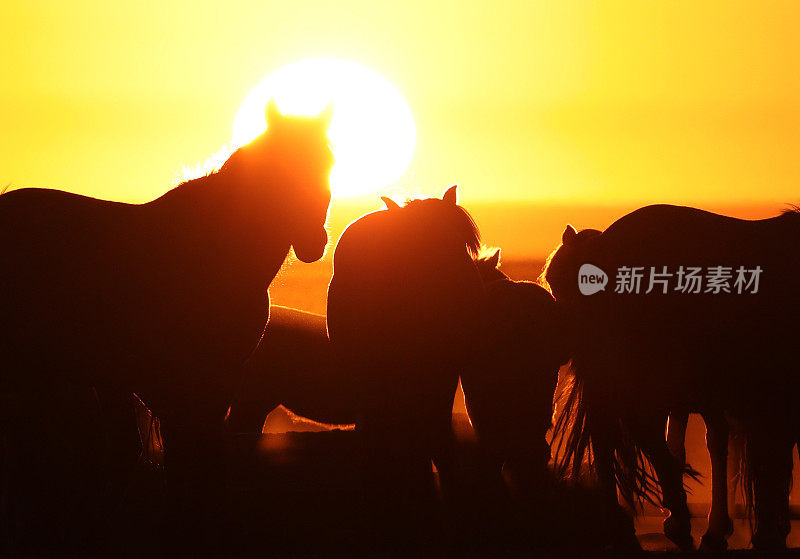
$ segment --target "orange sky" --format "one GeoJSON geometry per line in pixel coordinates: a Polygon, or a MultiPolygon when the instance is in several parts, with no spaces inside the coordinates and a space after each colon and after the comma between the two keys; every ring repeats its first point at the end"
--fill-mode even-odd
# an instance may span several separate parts
{"type": "Polygon", "coordinates": [[[417,123],[418,144],[411,168],[402,182],[423,195],[458,181],[465,202],[511,200],[572,205],[633,206],[656,200],[716,207],[733,204],[799,202],[800,166],[800,9],[792,2],[536,2],[312,1],[304,2],[28,2],[6,3],[0,15],[0,182],[20,186],[49,186],[122,201],[144,201],[165,192],[182,166],[200,162],[230,139],[233,117],[249,89],[282,64],[312,56],[335,56],[361,63],[390,79],[407,99],[417,123]]]}

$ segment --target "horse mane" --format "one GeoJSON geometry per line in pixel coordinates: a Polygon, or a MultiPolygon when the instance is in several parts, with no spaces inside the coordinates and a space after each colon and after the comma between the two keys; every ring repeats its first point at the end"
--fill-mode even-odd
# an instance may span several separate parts
{"type": "Polygon", "coordinates": [[[226,143],[218,150],[207,157],[204,161],[191,165],[184,165],[176,176],[173,186],[179,186],[185,184],[194,180],[203,178],[218,172],[236,150],[230,144],[226,143]]]}
{"type": "Polygon", "coordinates": [[[783,217],[792,217],[796,218],[800,217],[800,205],[792,204],[787,204],[788,207],[782,210],[780,216],[783,217]]]}
{"type": "Polygon", "coordinates": [[[481,245],[480,232],[476,223],[468,211],[459,205],[450,203],[434,198],[412,199],[405,202],[402,209],[407,211],[411,214],[416,213],[439,214],[437,218],[452,225],[457,236],[462,241],[473,258],[479,256],[481,245]]]}
{"type": "MultiPolygon", "coordinates": [[[[229,142],[222,145],[218,150],[207,157],[202,162],[198,162],[193,165],[184,165],[176,175],[171,191],[179,187],[198,183],[206,179],[220,174],[225,171],[226,164],[233,162],[235,158],[248,144],[238,146],[229,142]]],[[[308,117],[300,115],[284,115],[283,118],[298,121],[310,121],[316,117],[308,117]]],[[[331,158],[333,158],[333,145],[328,137],[327,142],[327,148],[331,158]]],[[[264,135],[269,134],[270,130],[268,128],[264,135]]],[[[249,143],[255,142],[260,138],[256,138],[249,143]]]]}

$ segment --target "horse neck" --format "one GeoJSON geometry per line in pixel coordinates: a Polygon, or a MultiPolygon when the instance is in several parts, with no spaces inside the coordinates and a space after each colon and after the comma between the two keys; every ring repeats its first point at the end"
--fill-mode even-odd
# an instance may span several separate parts
{"type": "Polygon", "coordinates": [[[497,268],[493,268],[490,270],[485,269],[484,267],[478,266],[479,271],[483,282],[487,286],[494,283],[499,282],[508,281],[512,281],[506,274],[497,268]]]}
{"type": "Polygon", "coordinates": [[[231,205],[230,199],[225,196],[224,179],[218,172],[185,182],[170,190],[160,197],[144,205],[154,211],[164,215],[170,215],[181,218],[185,216],[194,216],[199,220],[205,220],[221,215],[225,208],[231,205]]]}
{"type": "Polygon", "coordinates": [[[264,216],[254,224],[246,225],[243,216],[253,213],[253,200],[237,198],[236,193],[246,189],[233,187],[234,178],[220,172],[181,184],[154,201],[144,205],[146,223],[142,225],[151,229],[154,241],[170,245],[177,250],[203,250],[208,258],[230,259],[232,255],[241,255],[276,271],[289,251],[290,241],[286,231],[286,219],[277,202],[278,196],[262,196],[258,201],[259,207],[264,207],[264,216]]]}

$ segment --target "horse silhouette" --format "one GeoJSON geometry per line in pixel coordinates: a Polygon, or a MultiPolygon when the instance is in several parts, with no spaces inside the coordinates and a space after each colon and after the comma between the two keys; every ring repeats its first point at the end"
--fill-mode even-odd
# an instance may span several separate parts
{"type": "Polygon", "coordinates": [[[550,447],[545,437],[552,425],[553,401],[560,366],[568,360],[566,349],[560,354],[555,348],[563,346],[564,340],[557,326],[558,318],[555,300],[547,290],[533,282],[512,280],[499,269],[500,249],[493,253],[476,259],[476,265],[484,282],[488,304],[485,309],[481,350],[472,367],[462,377],[466,406],[479,440],[488,451],[497,468],[503,467],[517,487],[542,481],[550,458],[550,447]]]}
{"type": "MultiPolygon", "coordinates": [[[[701,412],[706,428],[706,443],[711,463],[712,500],[708,516],[708,529],[701,539],[701,549],[720,550],[728,548],[726,538],[733,533],[733,525],[730,515],[730,508],[736,502],[733,497],[737,479],[731,477],[731,471],[736,476],[739,470],[740,452],[740,442],[738,436],[732,436],[728,418],[723,413],[701,412]],[[729,455],[729,449],[734,450],[729,455]]],[[[685,439],[689,413],[685,408],[681,410],[670,410],[667,426],[667,445],[671,453],[684,464],[686,460],[685,439]]],[[[679,523],[690,522],[688,518],[679,523]]]]}
{"type": "Polygon", "coordinates": [[[121,441],[127,428],[134,446],[137,440],[130,394],[135,392],[161,420],[170,487],[189,512],[211,509],[221,461],[224,418],[241,364],[257,344],[268,317],[268,286],[292,247],[298,259],[308,263],[322,257],[327,241],[325,225],[330,197],[328,178],[334,160],[326,134],[330,112],[314,117],[283,116],[272,101],[267,106],[268,131],[234,152],[217,172],[181,184],[154,201],[138,205],[99,200],[55,190],[19,189],[0,196],[0,357],[3,369],[0,387],[8,393],[34,393],[39,406],[27,411],[34,416],[53,402],[63,384],[95,386],[121,441]],[[201,491],[194,485],[208,482],[201,491]]]}
{"type": "Polygon", "coordinates": [[[356,428],[362,432],[370,453],[371,495],[382,495],[370,503],[377,524],[387,531],[374,533],[375,546],[391,545],[394,550],[420,545],[432,525],[421,504],[432,497],[431,458],[436,463],[443,485],[447,484],[448,454],[452,444],[451,413],[459,375],[472,358],[484,289],[472,257],[479,251],[479,231],[468,213],[456,203],[456,186],[450,188],[441,199],[408,200],[402,207],[386,198],[387,209],[367,214],[350,224],[339,239],[334,254],[334,272],[329,286],[327,312],[329,334],[334,350],[356,380],[356,428]],[[388,521],[400,511],[404,522],[388,521]]]}
{"type": "MultiPolygon", "coordinates": [[[[671,410],[696,410],[732,416],[742,427],[745,446],[744,483],[755,513],[754,547],[761,549],[782,548],[789,530],[788,501],[798,411],[794,403],[797,385],[795,323],[800,304],[795,285],[800,268],[792,240],[800,236],[800,214],[793,210],[771,219],[748,221],[721,216],[693,208],[660,205],[642,208],[620,219],[604,231],[577,232],[568,226],[560,246],[549,260],[545,276],[568,321],[569,336],[573,343],[572,360],[573,387],[556,428],[563,437],[565,451],[562,466],[578,466],[591,450],[593,468],[606,483],[607,497],[616,501],[615,481],[624,499],[631,503],[639,499],[658,500],[656,482],[661,486],[663,504],[679,519],[687,513],[682,481],[684,464],[670,453],[664,438],[664,426],[671,410]],[[727,291],[704,285],[700,293],[658,288],[637,293],[615,288],[584,297],[578,290],[578,269],[588,262],[609,274],[609,285],[625,285],[624,268],[676,273],[682,268],[764,270],[759,289],[739,293],[732,278],[727,291]],[[654,466],[655,477],[646,469],[645,458],[654,466]]],[[[672,533],[684,547],[691,542],[686,524],[672,533]]]]}
{"type": "Polygon", "coordinates": [[[257,348],[244,365],[241,383],[231,407],[227,421],[231,431],[243,433],[261,433],[267,416],[277,406],[282,405],[299,415],[321,423],[354,425],[356,418],[355,394],[359,388],[353,384],[354,379],[343,366],[333,351],[327,332],[326,316],[286,307],[271,306],[269,321],[257,348]]]}

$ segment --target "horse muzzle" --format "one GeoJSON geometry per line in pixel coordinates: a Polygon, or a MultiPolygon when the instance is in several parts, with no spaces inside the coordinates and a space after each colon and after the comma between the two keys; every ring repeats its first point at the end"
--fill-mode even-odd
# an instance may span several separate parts
{"type": "Polygon", "coordinates": [[[315,235],[312,240],[303,242],[294,242],[293,247],[296,257],[301,261],[305,263],[310,263],[319,260],[324,254],[328,239],[327,233],[325,229],[321,228],[319,233],[315,235]]]}

